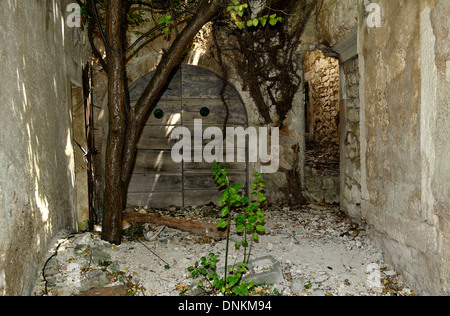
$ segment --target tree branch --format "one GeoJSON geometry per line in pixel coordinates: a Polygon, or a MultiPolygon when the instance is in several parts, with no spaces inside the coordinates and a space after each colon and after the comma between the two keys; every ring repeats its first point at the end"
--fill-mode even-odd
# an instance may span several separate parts
{"type": "MultiPolygon", "coordinates": [[[[136,45],[147,37],[151,34],[167,26],[166,25],[165,23],[161,23],[142,35],[131,45],[130,45],[126,51],[126,53],[129,53],[136,45]]],[[[190,12],[187,10],[185,10],[175,15],[172,19],[176,19],[184,14],[190,12]]]]}
{"type": "Polygon", "coordinates": [[[135,106],[132,111],[132,116],[128,125],[123,163],[122,176],[124,183],[128,183],[135,164],[137,144],[141,136],[143,128],[149,116],[156,106],[155,102],[170,77],[174,68],[179,65],[181,59],[186,49],[192,42],[195,36],[206,23],[211,20],[216,13],[223,7],[225,2],[222,0],[204,0],[200,4],[196,13],[193,18],[174,41],[171,46],[167,54],[164,55],[156,70],[154,75],[135,106]]]}

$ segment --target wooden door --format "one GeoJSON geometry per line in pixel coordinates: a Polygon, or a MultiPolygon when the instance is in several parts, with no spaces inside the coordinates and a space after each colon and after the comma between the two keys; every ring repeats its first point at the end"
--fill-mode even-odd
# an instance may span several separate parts
{"type": "MultiPolygon", "coordinates": [[[[200,162],[174,162],[171,156],[172,148],[178,140],[171,140],[171,134],[174,129],[181,126],[188,128],[194,138],[194,120],[201,120],[203,130],[209,127],[218,127],[223,130],[227,111],[220,94],[224,80],[210,70],[198,66],[183,65],[173,76],[150,117],[144,129],[142,137],[138,145],[138,153],[135,167],[128,190],[127,203],[128,207],[167,207],[172,206],[181,207],[202,205],[212,202],[216,203],[221,195],[214,181],[211,170],[212,164],[204,161],[200,162]]],[[[228,83],[225,94],[225,98],[229,111],[227,127],[239,127],[247,128],[247,114],[243,103],[236,89],[228,83]]],[[[226,162],[222,163],[232,174],[232,181],[243,184],[245,190],[247,186],[248,176],[247,155],[247,143],[243,149],[246,154],[245,162],[226,162]]],[[[150,73],[133,84],[130,88],[130,99],[132,103],[136,101],[154,74],[150,73]]],[[[202,146],[206,145],[211,140],[202,140],[202,146]]],[[[192,152],[196,149],[192,138],[192,152]]],[[[239,148],[235,147],[235,155],[239,148]]]]}

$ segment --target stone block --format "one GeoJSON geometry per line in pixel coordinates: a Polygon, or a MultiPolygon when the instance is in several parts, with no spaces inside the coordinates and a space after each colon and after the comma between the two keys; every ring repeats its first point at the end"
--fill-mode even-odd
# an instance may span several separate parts
{"type": "Polygon", "coordinates": [[[250,261],[249,264],[250,273],[245,276],[243,279],[256,282],[258,284],[278,284],[283,283],[284,279],[280,263],[271,256],[266,256],[264,257],[258,258],[250,261]]]}
{"type": "Polygon", "coordinates": [[[360,120],[360,113],[359,109],[355,109],[350,109],[347,115],[348,120],[351,122],[358,123],[360,120]]]}
{"type": "Polygon", "coordinates": [[[323,189],[327,190],[331,190],[335,188],[335,182],[333,178],[324,178],[323,181],[323,189]]]}

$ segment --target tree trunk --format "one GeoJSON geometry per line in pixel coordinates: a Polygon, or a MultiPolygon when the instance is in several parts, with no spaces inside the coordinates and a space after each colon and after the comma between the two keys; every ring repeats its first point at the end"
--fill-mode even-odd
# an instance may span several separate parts
{"type": "Polygon", "coordinates": [[[127,125],[127,115],[128,107],[126,95],[126,86],[124,47],[125,32],[124,25],[124,17],[122,11],[123,0],[108,0],[106,39],[109,47],[107,51],[108,77],[108,97],[109,119],[109,131],[106,156],[105,181],[105,194],[102,229],[102,239],[115,244],[121,244],[122,216],[125,200],[125,190],[121,175],[122,171],[122,159],[125,136],[127,125]]]}
{"type": "Polygon", "coordinates": [[[170,49],[158,66],[154,76],[134,108],[130,109],[127,96],[128,90],[126,85],[125,52],[124,44],[126,39],[125,20],[126,16],[123,12],[123,0],[109,0],[106,21],[106,40],[107,44],[108,88],[109,130],[106,158],[105,188],[102,233],[102,239],[115,244],[121,244],[121,236],[123,213],[126,202],[126,191],[135,163],[137,152],[137,145],[142,133],[143,128],[149,116],[156,106],[155,102],[175,67],[179,65],[186,49],[200,30],[220,9],[224,5],[222,0],[203,0],[193,18],[174,41],[170,49]]]}

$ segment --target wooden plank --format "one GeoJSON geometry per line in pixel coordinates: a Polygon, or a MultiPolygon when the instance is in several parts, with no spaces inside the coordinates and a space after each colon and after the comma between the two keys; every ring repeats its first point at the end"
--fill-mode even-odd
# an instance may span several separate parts
{"type": "MultiPolygon", "coordinates": [[[[186,190],[194,189],[196,190],[207,189],[211,189],[218,188],[217,184],[213,176],[212,172],[207,173],[199,172],[185,172],[184,177],[184,186],[186,190]]],[[[245,172],[240,173],[235,173],[230,176],[230,181],[233,183],[239,183],[246,187],[247,181],[247,177],[245,172]]]]}
{"type": "Polygon", "coordinates": [[[134,174],[132,175],[128,189],[128,193],[145,193],[161,191],[176,191],[181,192],[183,184],[183,177],[181,172],[175,174],[164,173],[142,174],[134,174]]]}
{"type": "MultiPolygon", "coordinates": [[[[205,106],[203,104],[193,105],[190,109],[183,108],[183,125],[193,125],[195,119],[202,119],[202,124],[209,125],[213,125],[218,127],[223,128],[225,122],[226,114],[226,110],[224,106],[218,107],[210,107],[206,106],[210,110],[210,114],[206,117],[201,116],[200,109],[205,106]]],[[[242,111],[237,111],[230,109],[228,118],[227,122],[227,126],[231,126],[235,125],[240,126],[245,126],[247,120],[246,113],[242,111]]]]}
{"type": "Polygon", "coordinates": [[[186,205],[192,206],[194,207],[211,203],[211,202],[217,204],[222,194],[219,190],[185,190],[184,194],[185,204],[186,205]]]}
{"type": "Polygon", "coordinates": [[[182,164],[174,162],[171,156],[171,150],[139,150],[137,155],[134,173],[146,174],[146,173],[167,171],[182,170],[182,164]]]}
{"type": "Polygon", "coordinates": [[[173,131],[177,126],[169,125],[164,125],[162,126],[145,126],[140,140],[138,144],[138,149],[152,149],[167,150],[171,150],[173,147],[179,140],[172,140],[171,135],[173,131]]]}
{"type": "MultiPolygon", "coordinates": [[[[182,81],[182,98],[185,99],[210,98],[221,98],[220,92],[223,84],[222,80],[214,76],[207,75],[205,76],[183,76],[182,81]]],[[[225,99],[234,100],[239,100],[240,98],[237,93],[230,84],[228,84],[224,94],[225,99]]]]}
{"type": "Polygon", "coordinates": [[[184,231],[193,233],[200,236],[204,236],[220,240],[226,238],[226,232],[218,229],[216,223],[203,222],[197,221],[173,218],[158,216],[160,215],[147,214],[143,214],[129,210],[125,210],[124,215],[124,220],[129,222],[142,223],[152,223],[157,225],[161,225],[177,229],[184,231]]]}
{"type": "Polygon", "coordinates": [[[129,193],[127,196],[127,206],[129,207],[152,208],[180,207],[184,206],[183,205],[183,201],[182,192],[152,192],[148,193],[129,193]]]}
{"type": "Polygon", "coordinates": [[[181,125],[182,111],[182,104],[181,100],[160,100],[157,105],[151,114],[146,124],[147,125],[181,125]],[[155,110],[161,110],[164,112],[164,116],[159,119],[154,116],[155,110]]]}
{"type": "MultiPolygon", "coordinates": [[[[165,89],[163,89],[164,92],[162,93],[161,100],[177,100],[181,99],[181,72],[179,71],[174,74],[174,75],[165,89]]],[[[149,83],[153,76],[154,72],[148,74],[137,80],[131,85],[129,89],[130,93],[130,101],[137,101],[149,83]]]]}

